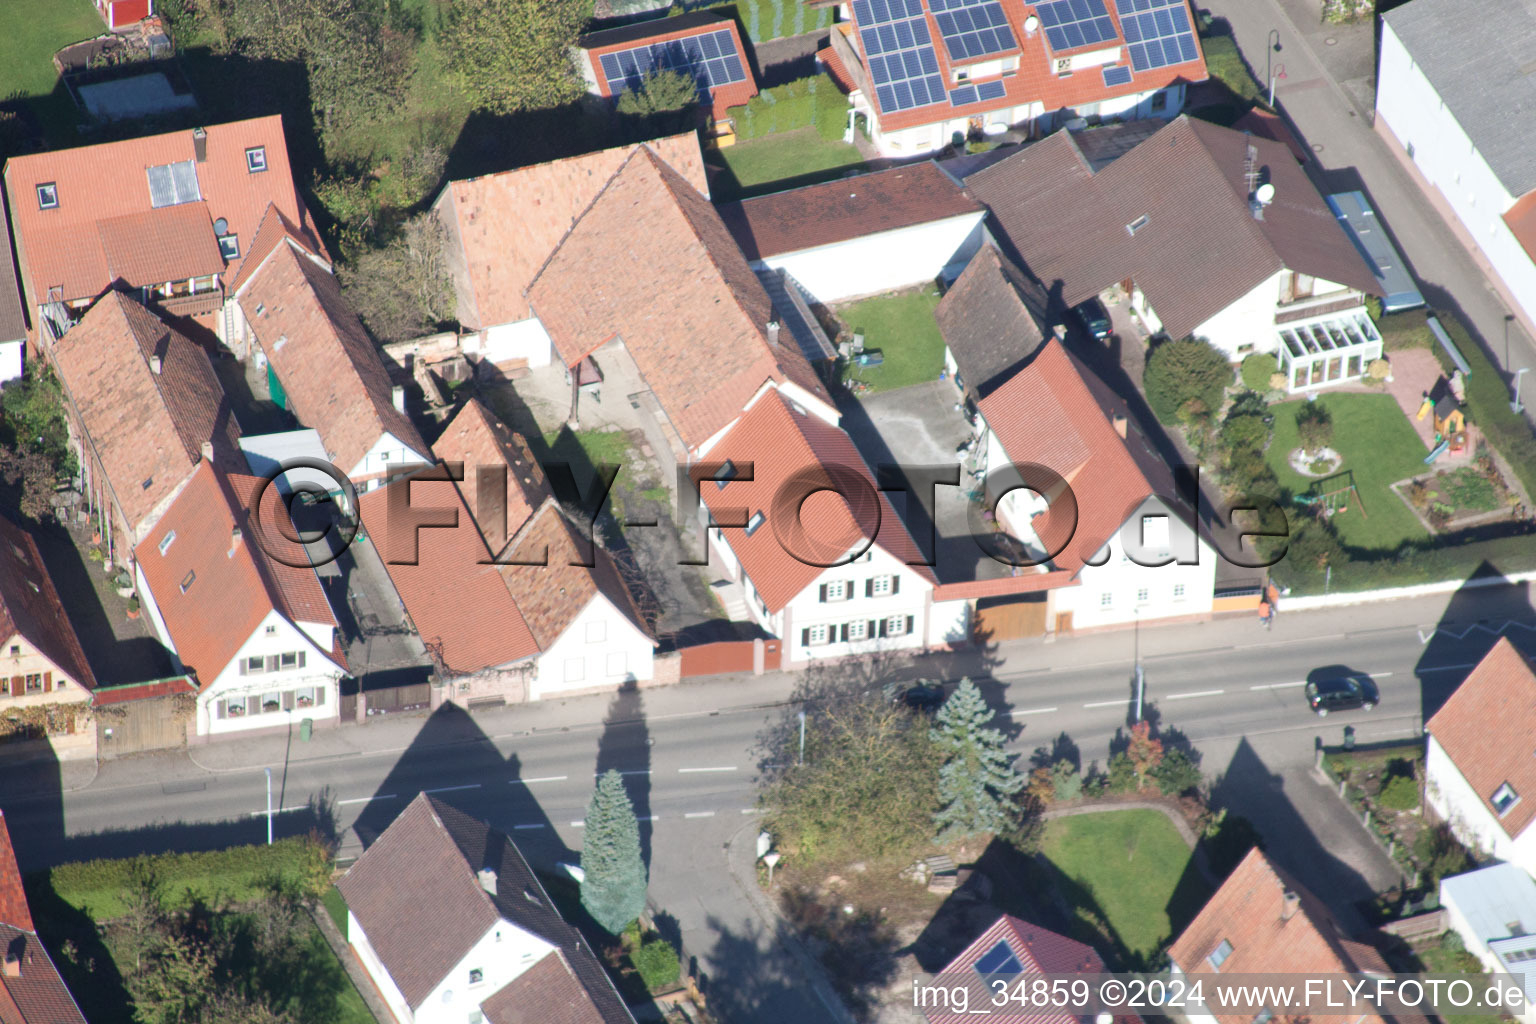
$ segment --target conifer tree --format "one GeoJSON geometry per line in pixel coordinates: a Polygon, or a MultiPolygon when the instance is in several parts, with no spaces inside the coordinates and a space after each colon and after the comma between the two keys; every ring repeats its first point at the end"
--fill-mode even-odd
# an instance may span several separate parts
{"type": "Polygon", "coordinates": [[[602,775],[587,808],[584,826],[581,866],[584,875],[580,888],[582,904],[597,923],[614,935],[620,934],[627,925],[638,918],[644,908],[647,884],[647,875],[641,852],[638,822],[619,773],[611,769],[602,775]]]}
{"type": "Polygon", "coordinates": [[[939,711],[930,737],[946,758],[939,772],[940,809],[935,814],[939,842],[959,841],[983,833],[1009,834],[1019,823],[1020,811],[1017,796],[1027,780],[1013,766],[1014,755],[1005,752],[1003,733],[987,724],[993,716],[975,685],[965,678],[939,711]]]}

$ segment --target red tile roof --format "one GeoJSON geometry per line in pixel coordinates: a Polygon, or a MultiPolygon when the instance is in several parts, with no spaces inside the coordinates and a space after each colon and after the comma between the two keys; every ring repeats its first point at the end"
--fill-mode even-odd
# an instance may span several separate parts
{"type": "MultiPolygon", "coordinates": [[[[751,462],[754,479],[733,479],[722,488],[709,478],[700,482],[701,498],[717,520],[728,521],[726,509],[744,509],[748,518],[761,510],[766,521],[748,537],[744,529],[732,529],[726,539],[771,614],[780,610],[826,570],[793,555],[796,551],[812,560],[831,564],[871,536],[870,529],[878,515],[878,545],[906,563],[918,560],[917,548],[883,492],[875,490],[874,479],[845,431],[799,409],[775,390],[761,398],[708,454],[709,464],[729,462],[740,468],[751,462]],[[833,485],[856,476],[870,483],[867,491],[847,485],[852,500],[826,489],[810,496],[800,507],[797,527],[793,508],[780,510],[773,502],[786,482],[800,474],[817,483],[833,485]]],[[[931,568],[912,564],[913,571],[934,582],[931,568]]]]}
{"type": "Polygon", "coordinates": [[[54,360],[66,395],[83,426],[88,455],[98,460],[117,501],[134,530],[187,480],[200,460],[203,442],[212,441],[214,460],[232,468],[245,465],[238,444],[240,433],[229,402],[204,350],[131,298],[115,290],[108,293],[55,345],[54,360]],[[151,365],[158,356],[162,371],[155,373],[151,365]]]}
{"type": "Polygon", "coordinates": [[[328,268],[290,244],[279,244],[244,284],[238,301],[288,397],[291,409],[302,424],[316,430],[331,459],[343,472],[351,473],[386,432],[425,461],[430,450],[405,414],[394,408],[391,382],[375,347],[358,318],[342,296],[339,284],[328,268]]]}
{"type": "Polygon", "coordinates": [[[540,960],[481,1004],[481,1009],[487,1024],[604,1024],[604,1017],[568,963],[563,952],[557,950],[540,960]]]}
{"type": "Polygon", "coordinates": [[[27,931],[35,931],[10,835],[2,814],[0,814],[0,923],[27,931]]]}
{"type": "Polygon", "coordinates": [[[961,382],[973,398],[985,396],[1004,382],[1019,364],[1031,357],[1044,341],[1049,299],[1043,288],[988,244],[978,251],[933,312],[942,337],[955,362],[961,382]]]}
{"type": "Polygon", "coordinates": [[[464,477],[459,488],[464,500],[492,551],[499,553],[508,541],[532,516],[534,512],[551,494],[542,468],[535,459],[526,440],[497,418],[476,398],[471,398],[454,416],[431,448],[440,462],[462,462],[464,477]],[[505,467],[504,523],[491,521],[497,518],[490,508],[480,509],[481,469],[505,467]]]}
{"type": "Polygon", "coordinates": [[[851,93],[856,90],[858,86],[836,49],[832,46],[828,46],[816,51],[816,59],[826,70],[829,75],[844,93],[851,93]]]}
{"type": "Polygon", "coordinates": [[[746,52],[736,20],[713,12],[700,10],[675,17],[664,17],[588,34],[579,39],[578,44],[598,86],[598,95],[612,97],[623,91],[614,89],[602,66],[600,56],[643,46],[658,46],[684,39],[724,31],[729,31],[734,52],[745,74],[744,80],[709,89],[713,115],[717,119],[725,118],[730,107],[745,104],[758,93],[751,62],[746,52]]]}
{"type": "Polygon", "coordinates": [[[1156,494],[1171,496],[1174,492],[1162,478],[1168,473],[1138,431],[1122,439],[1111,418],[1126,415],[1128,432],[1135,428],[1122,402],[1054,338],[1047,340],[1030,363],[979,403],[980,412],[1012,463],[1041,465],[1067,480],[1075,496],[1075,509],[1057,500],[1032,524],[1048,550],[1061,549],[1051,563],[1054,568],[1076,571],[1106,543],[1145,499],[1156,494]]]}
{"type": "MultiPolygon", "coordinates": [[[[295,624],[309,623],[336,630],[336,621],[314,569],[306,566],[302,547],[286,538],[296,535],[277,488],[244,474],[227,474],[210,463],[204,463],[134,554],[181,661],[205,690],[225,668],[268,615],[276,611],[295,624]],[[259,516],[252,516],[258,489],[262,494],[259,516]],[[159,545],[174,532],[174,537],[162,553],[159,545]]],[[[316,648],[346,668],[327,643],[316,648]]]]}
{"type": "Polygon", "coordinates": [[[20,636],[78,685],[89,690],[95,687],[96,680],[32,535],[0,516],[0,644],[7,644],[13,637],[20,636]]]}
{"type": "MultiPolygon", "coordinates": [[[[1029,33],[1021,30],[1026,18],[1036,13],[1036,5],[1022,0],[1001,0],[1002,8],[1019,46],[1017,73],[972,82],[1001,80],[1006,93],[997,99],[956,106],[944,102],[893,112],[884,112],[874,89],[865,88],[867,101],[877,111],[882,130],[889,131],[1039,103],[1044,112],[1073,108],[1090,108],[1105,100],[1159,90],[1173,84],[1204,81],[1208,76],[1202,52],[1196,60],[1145,71],[1133,70],[1120,39],[1073,48],[1059,54],[1050,50],[1044,31],[1029,33]],[[1099,66],[1085,67],[1065,75],[1057,75],[1055,61],[1063,55],[1089,53],[1114,46],[1122,48],[1118,63],[1132,72],[1131,82],[1121,86],[1106,86],[1099,66]]],[[[928,2],[922,4],[943,81],[951,82],[954,67],[928,2]]],[[[850,39],[868,63],[855,19],[850,39]]],[[[1116,3],[1104,5],[1123,37],[1116,3]]],[[[867,73],[862,67],[856,74],[867,80],[867,73]]]]}
{"type": "Polygon", "coordinates": [[[1426,730],[1440,745],[1465,780],[1481,798],[1486,809],[1511,838],[1521,835],[1536,817],[1536,757],[1532,757],[1532,735],[1536,733],[1536,671],[1508,638],[1501,638],[1427,723],[1426,730]],[[1489,799],[1507,782],[1520,799],[1501,816],[1489,799]]]}
{"type": "Polygon", "coordinates": [[[1181,116],[1094,175],[1069,132],[1061,131],[965,178],[968,189],[992,210],[995,231],[1019,262],[1070,307],[1125,279],[1135,280],[1171,337],[1183,337],[1285,268],[1372,294],[1380,293],[1375,276],[1285,145],[1181,116]],[[1255,167],[1265,170],[1277,192],[1260,222],[1250,212],[1245,171],[1248,144],[1256,150],[1255,167]],[[1128,226],[1145,216],[1145,223],[1132,233],[1128,226]]]}
{"type": "Polygon", "coordinates": [[[0,976],[0,1024],[86,1024],[85,1019],[40,939],[33,931],[0,924],[0,948],[16,954],[19,960],[20,974],[16,977],[0,976]]]}
{"type": "Polygon", "coordinates": [[[567,366],[575,366],[610,339],[620,338],[686,446],[695,449],[732,422],[767,381],[792,381],[830,405],[831,399],[791,337],[770,343],[765,327],[774,317],[771,301],[713,207],[649,150],[641,148],[627,160],[543,268],[528,292],[533,306],[567,366]]]}
{"type": "MultiPolygon", "coordinates": [[[[1347,939],[1321,901],[1277,868],[1260,849],[1253,849],[1170,947],[1170,959],[1187,975],[1204,976],[1271,973],[1280,974],[1386,973],[1388,968],[1374,947],[1347,939]],[[1225,940],[1232,949],[1216,971],[1207,959],[1225,940]]],[[[1251,1024],[1252,1014],[1216,1014],[1219,1024],[1251,1024]]],[[[1367,1024],[1381,1024],[1382,1016],[1367,1013],[1359,1018],[1367,1024]]]]}
{"type": "Polygon", "coordinates": [[[453,482],[405,478],[365,494],[359,502],[363,522],[420,637],[452,673],[468,674],[490,667],[503,666],[538,654],[539,646],[491,559],[491,554],[453,482]],[[413,528],[410,520],[389,514],[390,497],[408,501],[414,515],[454,516],[457,525],[452,528],[413,528]]]}
{"type": "Polygon", "coordinates": [[[970,214],[984,214],[984,208],[931,160],[720,205],[719,214],[749,261],[841,242],[883,232],[970,214]]]}
{"type": "Polygon", "coordinates": [[[279,115],[206,127],[206,159],[195,164],[201,201],[153,209],[146,174],[147,168],[196,159],[192,130],[10,158],[4,172],[29,306],[39,305],[56,285],[66,300],[96,297],[120,275],[136,287],[215,272],[238,274],[239,259],[224,267],[213,238],[212,222],[222,218],[244,246],[249,244],[268,205],[275,204],[305,233],[311,247],[319,247],[318,235],[296,191],[279,115]],[[59,202],[55,209],[39,210],[36,185],[54,182],[59,202]],[[265,147],[266,170],[252,174],[247,168],[247,148],[265,147]],[[142,253],[134,252],[129,227],[137,231],[142,253]],[[137,218],[102,229],[103,223],[131,216],[137,218]],[[136,273],[153,273],[152,279],[134,279],[136,273]]]}
{"type": "Polygon", "coordinates": [[[197,688],[187,676],[178,676],[165,679],[139,683],[123,684],[99,688],[92,693],[93,706],[99,706],[178,695],[197,693],[197,688]]]}
{"type": "MultiPolygon", "coordinates": [[[[526,292],[547,259],[635,147],[627,145],[480,177],[450,182],[434,202],[434,210],[448,231],[451,268],[458,300],[458,320],[467,327],[478,329],[526,319],[531,315],[526,292]]],[[[703,160],[695,131],[645,143],[702,195],[709,195],[703,160]]]]}
{"type": "Polygon", "coordinates": [[[280,243],[286,239],[304,251],[323,258],[323,251],[316,249],[299,228],[274,205],[269,205],[264,213],[252,239],[246,242],[247,248],[237,274],[231,276],[224,284],[229,294],[236,294],[280,243]]]}

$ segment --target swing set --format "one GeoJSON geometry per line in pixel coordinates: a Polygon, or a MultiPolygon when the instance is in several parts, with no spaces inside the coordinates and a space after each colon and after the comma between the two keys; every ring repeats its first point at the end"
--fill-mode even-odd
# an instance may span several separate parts
{"type": "Polygon", "coordinates": [[[1300,505],[1312,508],[1320,518],[1327,519],[1336,514],[1348,511],[1352,506],[1358,508],[1362,517],[1367,517],[1366,508],[1354,481],[1352,470],[1346,470],[1313,482],[1307,493],[1295,496],[1294,501],[1300,505]]]}

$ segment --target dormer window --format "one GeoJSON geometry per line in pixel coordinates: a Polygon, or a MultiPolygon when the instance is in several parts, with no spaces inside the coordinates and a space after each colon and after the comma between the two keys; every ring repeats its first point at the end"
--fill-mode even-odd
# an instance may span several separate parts
{"type": "Polygon", "coordinates": [[[259,173],[267,170],[267,160],[264,146],[259,146],[246,149],[245,151],[248,173],[259,173]]]}
{"type": "Polygon", "coordinates": [[[226,261],[233,261],[240,258],[240,249],[237,234],[223,234],[217,239],[221,255],[226,261]]]}
{"type": "Polygon", "coordinates": [[[1492,795],[1490,802],[1499,816],[1504,816],[1519,801],[1519,796],[1509,783],[1505,781],[1492,795]]]}
{"type": "Polygon", "coordinates": [[[476,968],[469,971],[469,984],[473,986],[482,984],[484,980],[483,969],[476,968]]]}
{"type": "Polygon", "coordinates": [[[39,208],[41,210],[55,209],[59,206],[57,187],[56,183],[51,182],[36,185],[36,192],[39,208]]]}
{"type": "Polygon", "coordinates": [[[1233,945],[1227,940],[1223,939],[1213,952],[1206,958],[1213,970],[1219,970],[1222,964],[1229,958],[1233,951],[1233,945]]]}

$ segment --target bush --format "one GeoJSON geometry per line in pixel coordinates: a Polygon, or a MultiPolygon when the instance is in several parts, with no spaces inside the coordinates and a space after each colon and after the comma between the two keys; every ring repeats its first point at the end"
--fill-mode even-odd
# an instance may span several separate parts
{"type": "Polygon", "coordinates": [[[1280,371],[1275,356],[1265,353],[1255,353],[1245,358],[1241,364],[1241,377],[1244,384],[1251,391],[1261,392],[1269,389],[1272,376],[1280,371]]]}
{"type": "Polygon", "coordinates": [[[1307,402],[1301,405],[1296,414],[1298,433],[1303,449],[1309,455],[1314,455],[1330,444],[1333,434],[1331,415],[1321,403],[1307,402]]]}
{"type": "Polygon", "coordinates": [[[1208,414],[1220,409],[1226,387],[1233,381],[1233,371],[1225,356],[1206,341],[1190,339],[1160,343],[1149,355],[1144,373],[1143,384],[1150,406],[1161,421],[1172,424],[1182,415],[1188,418],[1201,413],[1208,414]]]}
{"type": "Polygon", "coordinates": [[[1050,769],[1054,797],[1057,801],[1066,802],[1078,799],[1083,793],[1083,779],[1072,762],[1066,759],[1060,759],[1050,769]]]}
{"type": "Polygon", "coordinates": [[[743,141],[810,126],[816,127],[819,136],[825,141],[840,141],[846,128],[848,100],[829,76],[824,74],[801,79],[762,91],[745,105],[730,108],[728,112],[734,121],[736,134],[743,141]]]}
{"type": "Polygon", "coordinates": [[[1163,795],[1179,795],[1199,787],[1203,777],[1198,764],[1188,753],[1181,749],[1176,748],[1166,752],[1158,766],[1150,773],[1163,795]]]}
{"type": "Polygon", "coordinates": [[[1414,843],[1414,855],[1423,873],[1422,883],[1429,888],[1436,888],[1441,878],[1465,872],[1473,866],[1472,857],[1451,830],[1448,824],[1441,823],[1420,832],[1414,843]]]}
{"type": "Polygon", "coordinates": [[[652,936],[631,954],[632,962],[648,990],[656,992],[675,984],[680,977],[680,963],[677,951],[671,944],[658,936],[652,936]]]}
{"type": "Polygon", "coordinates": [[[1134,792],[1138,789],[1138,777],[1136,769],[1131,759],[1125,752],[1115,754],[1109,761],[1107,773],[1102,792],[1116,795],[1134,792]]]}
{"type": "Polygon", "coordinates": [[[1384,782],[1375,801],[1381,808],[1397,811],[1409,811],[1419,806],[1419,788],[1417,783],[1411,776],[1391,775],[1384,782]]]}
{"type": "Polygon", "coordinates": [[[1221,428],[1219,437],[1222,447],[1229,455],[1238,452],[1261,452],[1267,446],[1269,439],[1269,428],[1262,417],[1251,415],[1229,415],[1221,428]]]}

